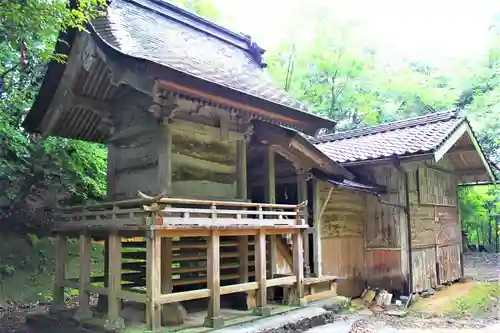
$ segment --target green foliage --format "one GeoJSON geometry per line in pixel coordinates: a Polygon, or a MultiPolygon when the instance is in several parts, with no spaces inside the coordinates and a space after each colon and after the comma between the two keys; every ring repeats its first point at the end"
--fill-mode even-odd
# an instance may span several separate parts
{"type": "Polygon", "coordinates": [[[64,56],[52,53],[59,31],[72,28],[83,30],[87,21],[99,15],[106,4],[105,0],[93,0],[77,1],[77,8],[70,8],[68,2],[63,0],[32,0],[28,1],[0,0],[0,187],[4,190],[0,194],[1,222],[0,226],[8,228],[23,228],[19,224],[30,225],[30,221],[38,225],[46,216],[34,216],[34,209],[40,207],[52,207],[61,199],[81,201],[91,198],[100,198],[106,193],[106,148],[100,145],[57,138],[43,139],[37,135],[28,134],[21,128],[20,124],[27,110],[31,107],[45,72],[49,60],[64,61],[64,56]]]}
{"type": "Polygon", "coordinates": [[[220,17],[220,13],[217,7],[209,0],[173,0],[169,1],[187,10],[197,14],[203,17],[212,21],[218,21],[220,17]]]}

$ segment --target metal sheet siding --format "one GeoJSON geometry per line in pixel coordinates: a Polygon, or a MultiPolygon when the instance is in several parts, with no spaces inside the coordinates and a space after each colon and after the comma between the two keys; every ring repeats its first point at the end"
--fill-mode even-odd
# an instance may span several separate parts
{"type": "Polygon", "coordinates": [[[434,287],[437,285],[436,266],[436,252],[434,247],[431,248],[413,249],[412,266],[413,264],[413,292],[420,292],[434,287]]]}

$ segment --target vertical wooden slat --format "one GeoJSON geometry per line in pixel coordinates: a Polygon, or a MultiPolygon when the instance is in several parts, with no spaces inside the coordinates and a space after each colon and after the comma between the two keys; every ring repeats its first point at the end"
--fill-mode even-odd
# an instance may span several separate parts
{"type": "Polygon", "coordinates": [[[169,125],[163,124],[160,128],[160,135],[161,139],[159,143],[159,152],[158,167],[159,173],[158,177],[160,186],[160,191],[167,195],[171,194],[172,170],[172,134],[169,125]]]}
{"type": "Polygon", "coordinates": [[[256,281],[259,285],[259,289],[257,291],[257,299],[256,297],[257,304],[256,313],[259,315],[266,316],[270,315],[270,310],[266,307],[267,303],[266,270],[266,235],[265,230],[261,229],[255,237],[255,277],[256,281]]]}
{"type": "Polygon", "coordinates": [[[147,262],[146,279],[147,299],[146,310],[146,325],[148,330],[153,331],[160,328],[161,324],[160,308],[157,303],[157,298],[159,297],[161,289],[161,284],[160,280],[161,276],[160,271],[161,258],[160,254],[161,250],[161,242],[159,237],[153,234],[146,237],[146,258],[147,262]]]}
{"type": "MultiPolygon", "coordinates": [[[[266,155],[266,172],[267,176],[266,180],[265,197],[265,201],[268,203],[276,203],[276,186],[275,177],[276,179],[275,160],[276,154],[272,146],[267,146],[266,155]]],[[[276,240],[276,236],[272,235],[269,238],[269,257],[270,263],[269,278],[273,278],[277,268],[277,262],[276,253],[277,249],[276,240]]],[[[270,290],[270,296],[273,297],[273,292],[274,291],[270,290]]]]}
{"type": "MultiPolygon", "coordinates": [[[[297,176],[297,192],[298,204],[307,201],[307,175],[301,170],[299,170],[297,176]]],[[[309,230],[305,229],[303,232],[304,250],[304,260],[306,265],[309,266],[310,264],[309,255],[310,251],[309,238],[309,230]]],[[[306,225],[308,225],[308,221],[307,206],[305,209],[305,213],[304,217],[306,225]]]]}
{"type": "Polygon", "coordinates": [[[293,234],[293,269],[297,279],[296,284],[296,304],[301,306],[305,305],[304,290],[304,273],[303,266],[304,268],[303,248],[303,238],[302,232],[298,231],[293,234]]]}
{"type": "Polygon", "coordinates": [[[90,309],[90,294],[86,288],[90,284],[91,270],[91,248],[92,250],[91,237],[87,234],[80,234],[80,267],[79,290],[79,305],[77,310],[74,316],[79,319],[87,319],[92,317],[92,313],[90,309]]]}
{"type": "Polygon", "coordinates": [[[313,219],[314,223],[313,228],[314,228],[313,237],[313,257],[314,271],[315,275],[319,277],[322,276],[322,260],[321,237],[321,213],[322,205],[321,201],[320,184],[319,180],[313,179],[312,185],[313,189],[312,194],[313,192],[313,219]]]}
{"type": "MultiPolygon", "coordinates": [[[[238,198],[243,199],[247,199],[247,146],[245,140],[239,140],[237,143],[237,192],[238,198]]],[[[240,264],[238,268],[239,280],[242,283],[248,282],[249,277],[248,268],[249,264],[248,263],[248,236],[239,236],[238,239],[238,246],[239,262],[240,264]]]]}
{"type": "Polygon", "coordinates": [[[56,238],[55,269],[54,289],[53,296],[54,301],[52,303],[50,308],[51,312],[56,312],[65,309],[64,284],[65,277],[66,257],[67,257],[66,253],[67,247],[66,240],[65,236],[61,234],[57,234],[56,238]]]}
{"type": "Polygon", "coordinates": [[[172,264],[173,260],[172,255],[172,237],[162,237],[161,240],[161,289],[161,294],[167,294],[172,292],[172,264]]]}
{"type": "Polygon", "coordinates": [[[121,309],[121,299],[119,296],[121,289],[121,238],[117,231],[112,231],[109,236],[108,241],[109,262],[108,285],[109,294],[108,301],[108,317],[106,323],[106,328],[115,330],[125,328],[124,319],[120,317],[121,309]]]}
{"type": "Polygon", "coordinates": [[[220,313],[220,238],[218,230],[212,230],[208,238],[207,261],[207,284],[210,291],[210,296],[208,308],[208,314],[205,320],[205,326],[216,328],[220,328],[224,326],[224,323],[220,313]]]}

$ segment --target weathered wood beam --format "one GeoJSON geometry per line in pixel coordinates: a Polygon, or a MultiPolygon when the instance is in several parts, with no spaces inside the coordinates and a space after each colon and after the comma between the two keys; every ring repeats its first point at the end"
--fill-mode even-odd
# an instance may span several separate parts
{"type": "Polygon", "coordinates": [[[49,107],[48,111],[41,122],[40,131],[43,137],[50,135],[63,113],[68,107],[68,102],[67,98],[71,93],[71,88],[78,73],[83,67],[82,58],[83,52],[86,44],[91,38],[85,34],[81,34],[80,36],[77,36],[72,46],[69,54],[67,60],[64,72],[49,107]]]}
{"type": "Polygon", "coordinates": [[[313,226],[314,230],[313,235],[313,256],[314,272],[317,277],[322,277],[322,259],[321,234],[321,215],[322,205],[321,200],[320,181],[315,178],[312,180],[313,192],[312,190],[313,198],[313,226]]]}
{"type": "Polygon", "coordinates": [[[293,259],[294,263],[293,268],[296,278],[296,288],[295,301],[296,305],[305,306],[307,302],[304,297],[304,264],[303,241],[303,234],[299,231],[293,234],[293,259]]]}
{"type": "MultiPolygon", "coordinates": [[[[238,198],[246,200],[248,195],[247,182],[247,144],[246,140],[237,140],[237,192],[238,198]]],[[[241,284],[248,282],[249,251],[248,250],[249,243],[248,240],[248,236],[240,236],[238,239],[238,254],[240,265],[238,271],[241,284]]]]}
{"type": "Polygon", "coordinates": [[[110,233],[108,240],[108,259],[109,264],[108,281],[108,316],[106,320],[105,327],[112,330],[122,329],[125,328],[125,324],[124,320],[121,316],[121,300],[120,296],[121,290],[121,238],[118,232],[114,231],[110,233]]]}
{"type": "Polygon", "coordinates": [[[160,269],[161,261],[161,243],[160,238],[152,232],[153,234],[146,238],[146,255],[147,259],[146,284],[147,293],[146,314],[146,326],[149,331],[154,331],[159,329],[161,325],[161,314],[160,307],[157,302],[158,299],[161,293],[161,267],[160,269]]]}
{"type": "MultiPolygon", "coordinates": [[[[265,188],[265,202],[273,204],[276,202],[276,155],[274,148],[271,146],[267,146],[265,158],[265,168],[267,175],[266,180],[267,180],[265,188]]],[[[273,278],[276,271],[277,261],[276,254],[277,256],[276,236],[271,235],[269,238],[269,244],[270,249],[269,251],[270,261],[271,267],[269,273],[269,278],[273,278]]],[[[272,297],[272,290],[271,295],[272,297]]]]}
{"type": "Polygon", "coordinates": [[[172,186],[172,144],[172,134],[171,130],[170,125],[164,124],[160,126],[160,141],[158,145],[159,149],[158,156],[158,180],[160,187],[160,192],[167,196],[171,194],[172,186]]]}
{"type": "Polygon", "coordinates": [[[219,232],[216,230],[212,230],[208,238],[207,263],[207,279],[208,289],[210,289],[210,297],[207,316],[205,320],[205,326],[216,328],[221,328],[224,326],[224,322],[220,312],[220,241],[219,232]]]}
{"type": "Polygon", "coordinates": [[[78,308],[74,316],[80,320],[92,318],[92,313],[89,302],[90,300],[90,293],[87,287],[90,283],[91,269],[91,253],[92,249],[91,238],[89,235],[84,233],[80,235],[80,265],[79,288],[78,308]]]}
{"type": "Polygon", "coordinates": [[[255,237],[255,278],[260,288],[257,291],[257,306],[255,310],[258,315],[265,316],[270,316],[270,310],[267,306],[267,290],[266,279],[267,281],[266,272],[266,235],[265,230],[261,229],[255,237]]]}
{"type": "Polygon", "coordinates": [[[113,107],[112,103],[83,96],[71,92],[70,103],[75,107],[81,107],[92,111],[101,116],[106,118],[110,116],[112,111],[113,107]]]}
{"type": "MultiPolygon", "coordinates": [[[[297,170],[296,183],[297,181],[297,197],[298,199],[297,203],[299,204],[308,200],[307,182],[308,180],[309,174],[304,172],[303,170],[297,170]]],[[[310,250],[309,239],[309,233],[308,229],[303,230],[304,246],[304,256],[305,256],[304,260],[306,265],[308,266],[310,265],[309,254],[310,250]]],[[[308,223],[307,207],[304,212],[306,212],[304,218],[307,225],[308,223]]]]}
{"type": "Polygon", "coordinates": [[[67,244],[65,236],[61,234],[57,234],[56,239],[55,264],[54,284],[53,301],[50,308],[50,312],[55,312],[66,309],[65,300],[64,288],[65,276],[65,272],[67,253],[67,244]]]}

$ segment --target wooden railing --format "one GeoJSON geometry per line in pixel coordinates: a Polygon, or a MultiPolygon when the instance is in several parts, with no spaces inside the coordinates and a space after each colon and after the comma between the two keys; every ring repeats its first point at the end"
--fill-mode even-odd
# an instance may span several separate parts
{"type": "Polygon", "coordinates": [[[236,226],[241,227],[248,226],[253,227],[302,226],[306,224],[304,217],[307,207],[306,202],[296,205],[242,202],[234,201],[225,201],[203,200],[147,196],[139,192],[141,199],[102,203],[94,205],[70,207],[59,210],[55,229],[102,228],[110,228],[114,229],[155,225],[160,226],[221,227],[236,226]]]}

